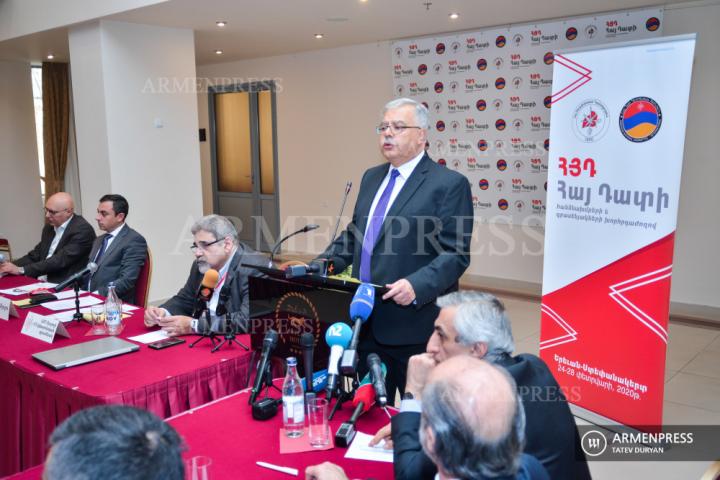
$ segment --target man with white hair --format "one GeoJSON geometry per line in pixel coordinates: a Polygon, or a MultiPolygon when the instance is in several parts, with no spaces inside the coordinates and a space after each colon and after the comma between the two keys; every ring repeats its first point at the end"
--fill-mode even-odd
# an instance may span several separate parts
{"type": "Polygon", "coordinates": [[[435,464],[422,451],[419,433],[424,396],[423,390],[429,375],[436,367],[451,358],[481,358],[505,369],[514,378],[526,415],[525,437],[526,441],[525,451],[539,460],[553,479],[585,480],[591,477],[580,445],[578,431],[564,394],[546,364],[536,356],[528,354],[512,355],[514,344],[510,324],[501,301],[491,294],[469,291],[460,291],[439,298],[436,303],[441,309],[434,327],[434,332],[427,345],[427,353],[413,356],[409,361],[408,379],[399,414],[393,417],[391,424],[381,429],[371,443],[376,444],[383,439],[391,441],[394,446],[395,480],[433,478],[436,471],[435,464]]]}
{"type": "Polygon", "coordinates": [[[469,251],[474,219],[470,185],[466,177],[437,164],[425,152],[429,124],[427,107],[414,100],[401,97],[386,104],[381,122],[376,128],[381,153],[387,162],[367,170],[362,179],[351,223],[320,257],[333,259],[337,272],[352,264],[352,277],[388,288],[380,298],[376,298],[373,313],[363,328],[359,346],[361,376],[365,373],[366,357],[371,352],[377,352],[388,368],[387,383],[389,396],[393,399],[395,388],[404,389],[408,358],[412,355],[423,352],[438,310],[433,301],[440,295],[457,290],[458,280],[470,263],[469,251]]]}
{"type": "Polygon", "coordinates": [[[210,331],[224,333],[226,326],[231,327],[234,333],[245,333],[248,327],[249,309],[249,297],[248,276],[261,276],[259,271],[244,265],[266,266],[268,261],[264,256],[238,241],[237,231],[234,226],[227,218],[217,215],[208,215],[195,222],[191,228],[194,239],[191,249],[195,257],[186,284],[176,295],[159,307],[147,307],[145,314],[145,325],[149,327],[158,325],[171,336],[175,336],[196,333],[204,333],[210,331]],[[218,273],[218,282],[208,306],[210,321],[209,325],[202,320],[191,318],[196,302],[196,296],[204,276],[209,269],[215,269],[218,273]],[[228,324],[222,325],[220,311],[225,314],[228,324]]]}

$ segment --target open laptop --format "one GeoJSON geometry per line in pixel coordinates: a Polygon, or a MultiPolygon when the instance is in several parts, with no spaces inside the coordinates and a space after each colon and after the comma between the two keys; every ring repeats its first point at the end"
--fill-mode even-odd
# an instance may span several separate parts
{"type": "Polygon", "coordinates": [[[65,347],[39,352],[32,355],[33,358],[50,367],[56,370],[62,369],[132,352],[140,350],[138,345],[116,337],[111,336],[104,338],[90,341],[65,347]]]}

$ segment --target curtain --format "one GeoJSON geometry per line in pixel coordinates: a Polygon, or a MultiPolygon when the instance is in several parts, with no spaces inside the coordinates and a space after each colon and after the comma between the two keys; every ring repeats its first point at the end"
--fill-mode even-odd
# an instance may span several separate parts
{"type": "Polygon", "coordinates": [[[67,161],[69,122],[69,86],[68,63],[42,63],[43,127],[43,137],[45,173],[46,198],[55,193],[64,190],[67,161]]]}

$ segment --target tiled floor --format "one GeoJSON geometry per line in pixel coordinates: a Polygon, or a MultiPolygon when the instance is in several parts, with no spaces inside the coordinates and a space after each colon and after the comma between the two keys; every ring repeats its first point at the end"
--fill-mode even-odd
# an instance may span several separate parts
{"type": "MultiPolygon", "coordinates": [[[[665,424],[720,424],[720,329],[714,329],[676,324],[671,324],[669,330],[669,343],[667,356],[665,396],[663,418],[665,424]]],[[[654,480],[699,479],[712,462],[601,462],[590,462],[591,472],[595,480],[609,480],[650,478],[654,480]]],[[[538,353],[540,325],[540,303],[508,297],[502,297],[512,323],[517,353],[538,353]]],[[[583,419],[577,419],[578,424],[587,424],[583,419]]]]}

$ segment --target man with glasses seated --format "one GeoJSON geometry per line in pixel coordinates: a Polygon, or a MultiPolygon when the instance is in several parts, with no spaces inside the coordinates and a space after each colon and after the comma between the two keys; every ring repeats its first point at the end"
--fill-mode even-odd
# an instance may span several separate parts
{"type": "Polygon", "coordinates": [[[176,295],[159,307],[148,307],[145,313],[145,325],[149,327],[158,325],[171,336],[175,336],[195,333],[224,332],[225,328],[231,328],[235,334],[247,332],[249,311],[248,276],[262,276],[260,272],[243,264],[262,266],[268,266],[268,259],[264,256],[238,241],[238,236],[235,227],[227,218],[217,215],[208,215],[195,222],[191,229],[194,240],[191,249],[195,256],[186,284],[176,295]],[[210,325],[207,324],[205,318],[197,319],[190,318],[196,306],[196,297],[204,275],[210,268],[218,271],[218,283],[208,304],[210,325]],[[228,324],[223,323],[223,314],[228,324]]]}
{"type": "Polygon", "coordinates": [[[65,192],[59,192],[49,197],[45,206],[45,218],[47,223],[42,231],[40,242],[26,255],[12,262],[5,262],[0,265],[0,273],[29,276],[55,283],[61,282],[74,273],[86,267],[89,254],[96,236],[94,230],[83,217],[74,213],[74,203],[71,195],[65,192]]]}
{"type": "Polygon", "coordinates": [[[394,399],[395,388],[404,389],[408,358],[424,351],[439,310],[434,302],[438,296],[457,290],[458,280],[470,263],[469,249],[473,226],[473,208],[470,185],[467,178],[434,162],[425,151],[429,126],[428,109],[413,99],[400,98],[386,104],[380,124],[376,128],[380,152],[387,162],[367,170],[362,179],[351,223],[320,257],[334,260],[336,272],[352,264],[352,275],[362,281],[384,286],[389,290],[375,301],[373,313],[362,331],[359,347],[361,371],[368,353],[377,352],[388,368],[387,382],[389,398],[394,399]]]}

